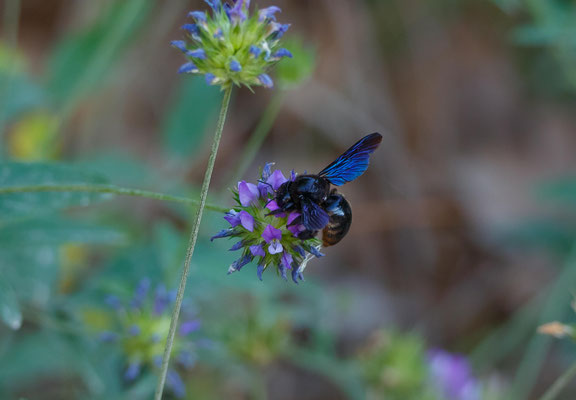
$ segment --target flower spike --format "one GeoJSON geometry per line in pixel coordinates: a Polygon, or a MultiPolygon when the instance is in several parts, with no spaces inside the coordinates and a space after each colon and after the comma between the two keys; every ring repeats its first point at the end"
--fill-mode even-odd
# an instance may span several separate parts
{"type": "Polygon", "coordinates": [[[268,73],[271,68],[282,59],[292,57],[291,52],[281,47],[280,40],[291,25],[276,22],[276,14],[282,10],[274,5],[251,12],[249,0],[237,0],[233,2],[222,2],[218,0],[204,0],[210,8],[209,12],[201,11],[192,11],[188,15],[194,22],[185,24],[181,27],[186,33],[186,41],[178,40],[171,42],[172,46],[180,50],[190,62],[180,68],[179,73],[203,74],[208,85],[220,85],[224,89],[232,85],[252,87],[257,86],[272,88],[274,84],[268,73]]]}
{"type": "Polygon", "coordinates": [[[262,280],[264,272],[271,267],[275,267],[281,279],[288,280],[288,273],[296,284],[303,280],[303,272],[309,260],[323,255],[319,250],[321,246],[321,242],[309,233],[300,238],[300,234],[306,230],[301,221],[301,214],[297,212],[284,212],[278,205],[275,199],[276,191],[288,180],[280,170],[273,170],[273,163],[269,163],[264,166],[258,185],[241,180],[233,191],[237,205],[223,216],[230,226],[216,234],[212,239],[227,237],[235,238],[236,242],[230,250],[242,252],[242,256],[229,267],[228,274],[238,271],[245,265],[254,260],[257,264],[256,271],[258,279],[262,280]]]}

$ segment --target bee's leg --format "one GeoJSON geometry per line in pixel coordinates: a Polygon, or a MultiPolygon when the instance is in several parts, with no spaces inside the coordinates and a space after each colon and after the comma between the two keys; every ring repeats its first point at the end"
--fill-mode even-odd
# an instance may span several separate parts
{"type": "Polygon", "coordinates": [[[289,212],[289,209],[287,206],[285,209],[281,208],[279,208],[273,211],[271,211],[264,216],[272,216],[280,214],[287,212],[289,212]],[[288,209],[286,209],[287,207],[288,209]]]}
{"type": "Polygon", "coordinates": [[[292,226],[302,224],[302,217],[301,215],[297,217],[289,224],[286,226],[292,226]]]}
{"type": "Polygon", "coordinates": [[[266,216],[275,215],[277,215],[283,213],[292,211],[294,208],[294,203],[290,202],[283,204],[283,207],[277,209],[266,214],[266,216]]]}
{"type": "Polygon", "coordinates": [[[306,240],[314,238],[318,233],[318,231],[310,230],[307,230],[303,231],[298,234],[298,238],[305,241],[306,240]]]}

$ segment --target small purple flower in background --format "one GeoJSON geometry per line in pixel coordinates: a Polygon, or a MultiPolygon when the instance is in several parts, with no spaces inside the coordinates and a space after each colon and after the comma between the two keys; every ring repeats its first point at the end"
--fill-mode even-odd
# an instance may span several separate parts
{"type": "Polygon", "coordinates": [[[437,388],[439,392],[443,395],[445,400],[481,400],[481,387],[479,383],[473,375],[469,361],[463,356],[436,349],[428,352],[428,362],[431,381],[437,388]]]}
{"type": "Polygon", "coordinates": [[[292,58],[291,52],[281,47],[280,40],[290,25],[276,23],[276,16],[281,10],[273,5],[250,14],[250,0],[235,0],[228,3],[217,0],[206,0],[212,12],[194,11],[188,14],[194,23],[186,23],[181,27],[187,36],[187,41],[179,40],[172,41],[171,45],[182,52],[189,61],[180,67],[179,73],[194,74],[203,74],[207,83],[211,85],[220,85],[224,88],[234,85],[274,87],[274,83],[268,74],[268,70],[284,57],[292,58]]]}
{"type": "MultiPolygon", "coordinates": [[[[124,372],[125,381],[133,381],[137,379],[144,368],[159,369],[162,358],[164,343],[168,334],[170,323],[170,308],[176,299],[176,291],[169,291],[161,284],[152,290],[150,279],[144,278],[138,284],[131,299],[123,302],[118,296],[106,296],[106,304],[113,309],[114,328],[100,333],[99,340],[106,343],[113,343],[121,347],[123,353],[126,358],[126,368],[124,372]]],[[[177,356],[175,366],[171,367],[168,374],[167,385],[176,397],[181,398],[185,396],[185,386],[178,370],[185,370],[194,366],[196,343],[188,338],[200,329],[200,321],[193,316],[188,307],[184,304],[182,311],[184,319],[180,326],[171,352],[177,356]]]]}
{"type": "MultiPolygon", "coordinates": [[[[223,217],[231,226],[217,233],[212,239],[227,237],[235,238],[236,242],[230,250],[242,250],[242,256],[231,265],[228,271],[230,273],[240,270],[243,266],[253,261],[257,263],[257,275],[261,280],[264,271],[271,266],[275,267],[279,276],[287,280],[287,272],[291,271],[292,280],[296,283],[303,278],[303,272],[310,258],[324,256],[319,250],[321,244],[319,240],[315,238],[299,239],[300,233],[306,230],[302,224],[298,223],[299,213],[295,212],[269,215],[279,208],[274,198],[275,192],[287,179],[280,170],[272,170],[272,163],[268,163],[263,169],[258,185],[244,181],[239,182],[237,187],[233,192],[237,205],[223,217]]],[[[292,171],[291,180],[295,179],[296,174],[292,171]]]]}

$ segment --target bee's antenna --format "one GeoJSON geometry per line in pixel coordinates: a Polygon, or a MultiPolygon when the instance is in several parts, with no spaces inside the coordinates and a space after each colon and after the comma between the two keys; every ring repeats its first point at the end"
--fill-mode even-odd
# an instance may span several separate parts
{"type": "Polygon", "coordinates": [[[275,194],[276,192],[271,184],[262,180],[263,179],[259,179],[258,182],[269,186],[272,190],[275,194]]]}

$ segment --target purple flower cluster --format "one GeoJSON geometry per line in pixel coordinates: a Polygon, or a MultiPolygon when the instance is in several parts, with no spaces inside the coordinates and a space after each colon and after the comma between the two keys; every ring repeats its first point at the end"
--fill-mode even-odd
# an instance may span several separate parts
{"type": "Polygon", "coordinates": [[[481,387],[479,383],[473,375],[471,367],[468,361],[464,356],[447,352],[442,350],[431,350],[428,355],[429,368],[432,381],[446,400],[481,400],[481,387]]]}
{"type": "MultiPolygon", "coordinates": [[[[127,360],[127,366],[124,373],[124,378],[128,381],[134,381],[145,367],[160,368],[164,345],[167,337],[170,324],[170,308],[176,297],[176,291],[169,291],[162,285],[158,285],[151,296],[151,281],[146,278],[140,281],[130,301],[124,302],[118,297],[110,294],[105,300],[106,304],[114,310],[114,328],[100,334],[100,339],[105,342],[111,342],[119,345],[127,360]]],[[[178,330],[178,335],[175,339],[172,352],[176,356],[177,366],[169,370],[167,378],[167,385],[176,397],[181,398],[185,396],[185,385],[177,369],[186,369],[192,367],[195,362],[195,345],[188,337],[200,328],[200,321],[192,317],[191,311],[183,306],[182,311],[185,317],[178,330]]]]}
{"type": "Polygon", "coordinates": [[[262,9],[251,16],[249,12],[250,0],[237,0],[231,4],[217,0],[205,0],[212,9],[211,15],[201,11],[194,11],[187,14],[195,21],[182,26],[190,42],[179,40],[172,41],[172,46],[180,50],[189,61],[179,68],[179,73],[203,74],[208,84],[227,87],[233,84],[237,85],[273,87],[273,81],[267,73],[268,69],[283,58],[293,56],[288,50],[280,47],[280,40],[290,25],[276,22],[276,14],[280,12],[280,8],[273,6],[262,9]]]}
{"type": "MultiPolygon", "coordinates": [[[[261,178],[257,184],[241,181],[233,192],[237,205],[223,217],[231,226],[219,232],[212,239],[227,237],[232,237],[239,241],[232,246],[231,251],[242,250],[242,256],[230,266],[229,273],[237,271],[253,260],[257,260],[257,275],[261,281],[263,271],[272,265],[276,267],[278,273],[282,278],[287,279],[287,274],[289,270],[293,281],[303,280],[303,272],[308,261],[313,257],[321,257],[319,240],[312,238],[304,240],[299,237],[300,233],[305,231],[305,227],[298,223],[299,212],[281,213],[269,215],[272,211],[277,211],[279,207],[275,200],[275,192],[287,179],[280,170],[272,171],[272,163],[268,163],[263,169],[261,178]]],[[[292,171],[290,179],[294,181],[296,174],[292,171]]]]}

